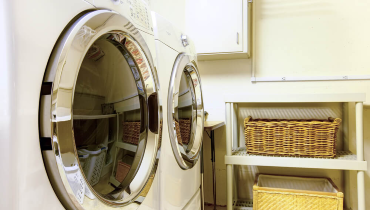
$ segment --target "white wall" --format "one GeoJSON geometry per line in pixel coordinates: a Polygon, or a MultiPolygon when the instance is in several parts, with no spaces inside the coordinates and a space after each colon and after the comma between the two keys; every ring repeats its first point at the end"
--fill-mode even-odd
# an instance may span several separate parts
{"type": "Polygon", "coordinates": [[[11,128],[12,114],[14,114],[14,109],[12,109],[12,105],[15,99],[12,98],[13,94],[14,86],[11,82],[16,73],[9,71],[14,65],[13,60],[12,38],[12,34],[7,32],[12,30],[12,24],[11,20],[7,19],[11,13],[11,4],[7,1],[0,1],[0,70],[0,96],[1,100],[0,107],[0,147],[0,167],[2,168],[2,172],[0,182],[1,189],[0,192],[0,209],[13,209],[17,206],[14,203],[15,198],[8,195],[16,195],[17,190],[13,186],[12,181],[17,180],[12,178],[15,167],[12,161],[14,156],[10,140],[14,135],[11,128]]]}
{"type": "Polygon", "coordinates": [[[305,76],[338,75],[347,75],[370,74],[370,39],[369,21],[370,19],[370,2],[357,0],[349,2],[344,0],[301,0],[297,1],[291,0],[256,0],[254,4],[256,11],[256,37],[257,41],[254,43],[257,49],[255,53],[257,60],[257,76],[305,76]]]}

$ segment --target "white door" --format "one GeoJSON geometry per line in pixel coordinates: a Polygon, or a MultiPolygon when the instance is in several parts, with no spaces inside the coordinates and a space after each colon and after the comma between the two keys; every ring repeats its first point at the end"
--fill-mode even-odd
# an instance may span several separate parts
{"type": "Polygon", "coordinates": [[[197,53],[231,52],[243,51],[242,36],[243,31],[242,22],[243,16],[242,18],[243,7],[242,0],[234,0],[230,1],[220,0],[188,0],[186,7],[186,31],[190,38],[193,40],[196,47],[197,53]]]}

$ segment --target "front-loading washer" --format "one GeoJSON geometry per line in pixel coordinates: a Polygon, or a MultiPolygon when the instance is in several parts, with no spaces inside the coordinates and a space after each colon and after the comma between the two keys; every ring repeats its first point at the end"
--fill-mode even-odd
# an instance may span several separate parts
{"type": "Polygon", "coordinates": [[[202,208],[201,183],[201,162],[199,159],[201,151],[203,136],[204,113],[201,84],[200,76],[198,70],[195,48],[191,40],[181,31],[167,20],[153,11],[152,14],[156,42],[157,54],[162,56],[157,56],[158,73],[161,75],[159,79],[161,86],[161,94],[163,113],[163,131],[162,138],[161,159],[159,164],[160,172],[160,192],[161,209],[166,210],[174,210],[178,209],[193,210],[197,210],[202,208]]]}
{"type": "Polygon", "coordinates": [[[10,55],[13,64],[7,67],[8,82],[5,89],[9,96],[8,108],[11,120],[1,120],[10,127],[9,138],[0,151],[10,153],[11,162],[4,177],[9,183],[0,191],[9,193],[1,198],[6,200],[0,205],[5,209],[113,209],[159,209],[159,201],[158,176],[155,176],[159,158],[161,123],[161,113],[159,88],[155,64],[155,51],[152,25],[147,4],[140,0],[104,1],[89,2],[85,1],[45,1],[32,2],[24,1],[15,1],[5,4],[8,10],[6,21],[11,29],[6,50],[10,55]]]}

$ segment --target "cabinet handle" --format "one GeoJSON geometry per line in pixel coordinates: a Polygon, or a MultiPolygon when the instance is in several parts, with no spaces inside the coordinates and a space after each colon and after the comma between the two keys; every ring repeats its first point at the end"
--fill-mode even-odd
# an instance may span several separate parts
{"type": "Polygon", "coordinates": [[[238,45],[239,43],[239,33],[237,31],[237,34],[236,39],[237,37],[236,42],[238,45]]]}

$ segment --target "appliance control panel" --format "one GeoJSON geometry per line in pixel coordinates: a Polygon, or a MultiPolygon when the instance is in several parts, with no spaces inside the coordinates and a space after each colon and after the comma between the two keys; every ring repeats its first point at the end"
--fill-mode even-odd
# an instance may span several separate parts
{"type": "Polygon", "coordinates": [[[129,5],[130,11],[130,15],[133,20],[138,24],[143,27],[147,29],[149,29],[150,25],[149,20],[150,22],[149,16],[150,10],[149,12],[148,6],[144,1],[140,0],[127,0],[127,2],[129,5]]]}

